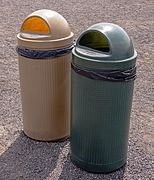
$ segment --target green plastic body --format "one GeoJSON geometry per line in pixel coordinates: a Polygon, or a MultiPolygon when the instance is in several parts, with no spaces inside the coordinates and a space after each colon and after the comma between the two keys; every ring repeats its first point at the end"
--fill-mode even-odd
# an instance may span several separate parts
{"type": "Polygon", "coordinates": [[[130,119],[131,106],[132,102],[133,90],[134,81],[124,82],[114,82],[94,80],[85,77],[78,74],[72,70],[72,96],[71,135],[70,142],[71,140],[71,158],[74,163],[80,167],[88,171],[97,172],[108,172],[113,171],[124,165],[126,163],[127,155],[127,148],[130,119]]]}
{"type": "MultiPolygon", "coordinates": [[[[129,132],[130,118],[132,103],[134,80],[117,82],[108,81],[102,80],[96,80],[88,78],[77,73],[72,69],[71,96],[71,131],[70,135],[71,155],[71,159],[74,164],[83,169],[87,171],[98,173],[106,173],[114,171],[122,166],[126,163],[127,159],[127,153],[129,132]]],[[[72,62],[80,67],[98,69],[123,69],[135,66],[137,53],[136,55],[135,50],[133,54],[133,46],[131,55],[127,57],[120,60],[117,59],[113,57],[103,60],[106,58],[99,58],[91,57],[76,51],[77,47],[73,49],[73,58],[72,62]]]]}

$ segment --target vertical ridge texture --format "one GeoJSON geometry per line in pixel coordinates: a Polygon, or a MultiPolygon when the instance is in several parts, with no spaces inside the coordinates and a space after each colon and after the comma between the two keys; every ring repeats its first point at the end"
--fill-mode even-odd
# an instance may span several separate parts
{"type": "MultiPolygon", "coordinates": [[[[127,152],[127,148],[129,128],[131,106],[132,102],[133,88],[134,81],[124,82],[115,82],[95,80],[90,79],[86,77],[80,75],[72,71],[72,98],[71,129],[71,147],[72,157],[74,156],[86,164],[87,164],[87,170],[91,171],[97,171],[97,167],[98,165],[103,166],[98,171],[106,171],[104,165],[110,170],[116,169],[117,167],[116,163],[122,160],[126,162],[127,152]],[[88,168],[88,164],[93,164],[93,169],[88,168]]],[[[81,162],[80,167],[84,166],[81,162]]],[[[119,164],[119,168],[122,164],[119,164]]]]}
{"type": "Polygon", "coordinates": [[[26,134],[32,138],[40,140],[54,140],[62,138],[69,135],[70,108],[70,68],[71,54],[61,57],[50,59],[37,60],[29,59],[19,56],[19,62],[20,80],[22,101],[23,113],[23,120],[24,130],[26,134]]]}

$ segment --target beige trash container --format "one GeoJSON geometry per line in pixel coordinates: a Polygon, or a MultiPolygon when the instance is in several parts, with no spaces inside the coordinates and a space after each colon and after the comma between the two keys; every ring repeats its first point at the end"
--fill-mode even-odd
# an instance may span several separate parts
{"type": "Polygon", "coordinates": [[[19,69],[21,92],[22,105],[23,119],[23,126],[25,134],[33,139],[45,141],[56,140],[64,139],[69,136],[70,112],[70,74],[71,54],[71,50],[73,46],[73,37],[74,35],[71,31],[69,26],[67,22],[61,15],[54,11],[48,10],[38,10],[27,17],[23,23],[21,27],[20,32],[17,36],[18,41],[18,45],[17,49],[19,62],[19,69]]]}

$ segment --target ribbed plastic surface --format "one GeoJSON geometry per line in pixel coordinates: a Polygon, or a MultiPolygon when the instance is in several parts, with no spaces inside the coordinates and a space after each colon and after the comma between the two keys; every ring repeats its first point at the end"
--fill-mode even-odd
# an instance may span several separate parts
{"type": "Polygon", "coordinates": [[[20,80],[22,101],[23,117],[24,132],[30,137],[34,139],[41,140],[55,140],[63,138],[69,135],[70,111],[70,68],[71,54],[57,58],[38,60],[30,59],[20,56],[19,57],[19,64],[20,80]]]}
{"type": "Polygon", "coordinates": [[[70,139],[71,143],[71,157],[73,162],[80,167],[88,171],[97,172],[110,172],[115,170],[120,167],[126,163],[127,153],[127,148],[129,129],[131,106],[132,102],[133,90],[134,81],[124,82],[115,82],[95,80],[90,79],[86,77],[80,75],[76,73],[72,70],[72,100],[71,131],[71,135],[70,139]]]}

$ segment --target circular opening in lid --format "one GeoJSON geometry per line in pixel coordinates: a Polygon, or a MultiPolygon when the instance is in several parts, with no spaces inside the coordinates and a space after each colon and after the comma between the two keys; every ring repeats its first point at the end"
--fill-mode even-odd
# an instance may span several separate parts
{"type": "Polygon", "coordinates": [[[79,46],[85,47],[90,50],[95,50],[100,52],[98,53],[109,53],[110,51],[110,45],[107,38],[101,33],[97,31],[88,31],[90,32],[86,32],[80,39],[79,42],[79,46]]]}
{"type": "Polygon", "coordinates": [[[49,26],[45,20],[43,18],[35,16],[34,16],[27,18],[24,22],[21,28],[21,32],[25,33],[36,34],[34,33],[38,34],[42,34],[46,35],[50,33],[51,30],[50,30],[49,26]]]}

